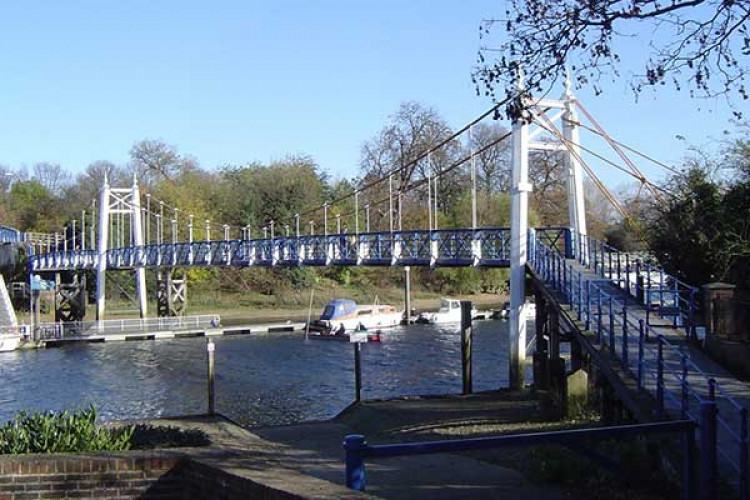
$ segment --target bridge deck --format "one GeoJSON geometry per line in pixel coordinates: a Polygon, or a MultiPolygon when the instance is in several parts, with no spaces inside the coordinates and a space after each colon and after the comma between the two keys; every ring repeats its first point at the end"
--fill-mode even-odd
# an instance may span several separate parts
{"type": "MultiPolygon", "coordinates": [[[[622,369],[629,373],[654,400],[657,408],[662,399],[664,412],[671,418],[687,417],[699,422],[699,407],[701,399],[715,399],[719,413],[717,434],[720,466],[725,477],[736,486],[739,477],[747,478],[747,472],[740,473],[747,456],[747,443],[746,438],[747,412],[750,408],[750,385],[738,379],[706,355],[692,342],[688,340],[682,317],[661,315],[656,300],[649,310],[644,303],[647,299],[637,300],[636,280],[628,273],[620,273],[618,278],[602,277],[601,269],[589,261],[580,259],[565,259],[558,254],[556,265],[547,258],[537,259],[532,268],[551,295],[557,298],[584,330],[591,332],[589,336],[600,349],[619,363],[622,369]],[[662,396],[657,385],[660,358],[663,367],[662,396]],[[640,322],[644,324],[644,341],[640,342],[640,322]]],[[[661,307],[661,312],[672,315],[677,310],[673,307],[661,307]]]]}

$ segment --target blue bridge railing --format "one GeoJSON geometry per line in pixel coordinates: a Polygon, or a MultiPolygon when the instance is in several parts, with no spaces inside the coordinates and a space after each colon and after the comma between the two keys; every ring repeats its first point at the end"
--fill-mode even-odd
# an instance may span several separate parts
{"type": "MultiPolygon", "coordinates": [[[[585,274],[556,249],[552,249],[536,240],[530,260],[536,272],[561,302],[569,305],[574,316],[583,323],[584,329],[594,333],[594,343],[601,346],[637,379],[639,388],[649,391],[656,399],[656,419],[670,415],[700,423],[697,407],[707,401],[718,402],[719,413],[716,419],[718,430],[718,453],[724,468],[737,482],[741,498],[748,500],[748,411],[709,375],[703,372],[685,352],[670,342],[643,319],[637,319],[635,313],[641,306],[622,286],[615,273],[610,280],[609,270],[601,280],[599,271],[593,276],[585,274]]],[[[598,271],[599,267],[583,265],[598,271]]]]}
{"type": "MultiPolygon", "coordinates": [[[[169,243],[158,245],[134,246],[111,249],[106,255],[108,269],[127,269],[135,267],[210,266],[248,267],[255,266],[312,266],[335,265],[456,267],[456,266],[505,267],[510,266],[510,228],[482,228],[472,229],[416,230],[372,233],[287,236],[273,239],[247,240],[224,240],[169,243]]],[[[76,270],[96,269],[100,258],[96,250],[75,249],[66,251],[58,250],[33,256],[30,260],[31,271],[76,270]]],[[[544,241],[569,245],[570,235],[568,228],[537,228],[536,236],[544,241]]]]}
{"type": "Polygon", "coordinates": [[[22,233],[15,229],[5,226],[0,226],[0,243],[18,243],[22,241],[22,233]]]}
{"type": "Polygon", "coordinates": [[[697,321],[700,309],[698,298],[698,289],[669,274],[662,268],[641,255],[621,251],[588,235],[581,235],[572,231],[572,242],[576,260],[603,278],[610,279],[633,296],[640,304],[644,305],[648,314],[646,320],[648,325],[650,313],[673,318],[674,327],[682,326],[690,338],[695,338],[697,321]]]}
{"type": "MultiPolygon", "coordinates": [[[[347,435],[344,442],[347,487],[359,491],[364,491],[366,486],[366,473],[365,460],[375,458],[482,450],[553,443],[577,445],[584,439],[597,440],[607,440],[654,434],[676,433],[681,435],[683,446],[682,479],[683,498],[689,500],[693,498],[692,485],[694,474],[694,454],[695,424],[689,420],[680,420],[642,424],[557,431],[548,432],[453,440],[374,445],[368,445],[363,435],[347,435]]],[[[716,468],[715,439],[712,435],[712,423],[716,416],[715,403],[708,401],[702,406],[701,446],[699,476],[699,499],[715,499],[716,483],[716,468]]]]}

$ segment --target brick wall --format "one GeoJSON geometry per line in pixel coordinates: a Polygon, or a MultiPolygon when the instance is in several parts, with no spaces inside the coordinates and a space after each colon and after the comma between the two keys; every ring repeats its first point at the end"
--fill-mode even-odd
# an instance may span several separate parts
{"type": "Polygon", "coordinates": [[[168,500],[182,498],[180,479],[173,470],[182,457],[178,454],[149,451],[135,451],[113,454],[8,456],[0,458],[0,500],[85,498],[130,499],[139,498],[168,500]]]}

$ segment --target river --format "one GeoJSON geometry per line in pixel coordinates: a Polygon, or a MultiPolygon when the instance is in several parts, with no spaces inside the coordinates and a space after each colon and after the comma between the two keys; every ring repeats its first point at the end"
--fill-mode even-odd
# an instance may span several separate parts
{"type": "MultiPolygon", "coordinates": [[[[70,345],[58,348],[0,353],[0,420],[5,421],[20,411],[72,409],[95,404],[104,420],[144,418],[203,413],[206,409],[206,340],[201,338],[171,340],[118,342],[70,345]]],[[[306,340],[301,332],[216,337],[216,406],[218,411],[245,425],[270,425],[331,418],[352,402],[354,396],[353,347],[346,342],[306,340]]],[[[383,342],[362,345],[363,397],[367,399],[412,395],[456,394],[461,392],[460,337],[457,325],[444,326],[413,325],[384,332],[383,342]]],[[[474,390],[488,390],[508,386],[508,321],[476,321],[474,333],[474,390]]]]}

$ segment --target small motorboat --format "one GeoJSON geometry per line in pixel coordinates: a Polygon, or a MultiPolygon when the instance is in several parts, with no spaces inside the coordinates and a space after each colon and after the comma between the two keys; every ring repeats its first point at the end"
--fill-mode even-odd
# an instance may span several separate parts
{"type": "Polygon", "coordinates": [[[23,337],[20,329],[24,327],[2,327],[0,330],[0,352],[7,352],[16,350],[19,346],[23,337]]]}
{"type": "MultiPolygon", "coordinates": [[[[440,301],[440,309],[436,312],[421,313],[416,321],[417,323],[428,324],[442,324],[461,323],[461,305],[459,300],[453,299],[445,298],[440,301]]],[[[472,309],[471,314],[473,319],[477,314],[477,309],[472,309]]]]}
{"type": "MultiPolygon", "coordinates": [[[[403,312],[397,310],[394,306],[377,304],[369,305],[358,305],[352,300],[337,299],[330,302],[326,305],[319,319],[311,321],[308,326],[309,335],[317,334],[324,336],[340,336],[347,335],[346,340],[348,340],[348,334],[354,332],[360,332],[390,328],[400,325],[403,319],[403,312]]],[[[379,341],[379,334],[370,334],[377,337],[379,341]]]]}

